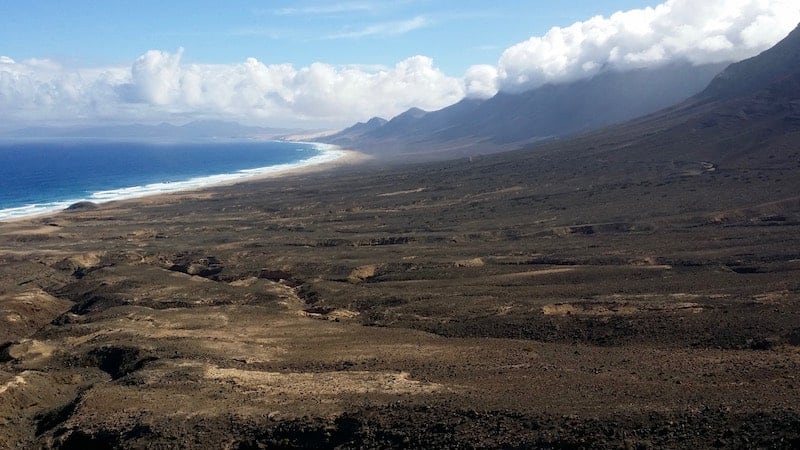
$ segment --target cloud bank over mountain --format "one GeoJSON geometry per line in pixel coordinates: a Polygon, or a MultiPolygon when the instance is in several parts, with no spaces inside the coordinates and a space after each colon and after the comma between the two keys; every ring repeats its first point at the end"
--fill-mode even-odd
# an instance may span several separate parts
{"type": "Polygon", "coordinates": [[[554,27],[543,36],[536,36],[508,48],[502,55],[497,67],[497,89],[519,91],[537,87],[547,83],[562,83],[590,77],[603,70],[613,69],[622,70],[653,66],[680,59],[699,64],[741,60],[765,50],[787,35],[800,22],[800,5],[794,0],[669,0],[655,7],[619,12],[607,18],[598,16],[565,28],[554,27]]]}
{"type": "Polygon", "coordinates": [[[564,83],[593,76],[603,71],[651,67],[681,59],[697,63],[736,61],[752,56],[778,42],[800,22],[800,6],[793,0],[669,0],[655,7],[621,12],[608,17],[599,16],[562,28],[553,28],[542,36],[534,36],[505,50],[496,65],[472,65],[463,76],[449,76],[437,68],[431,58],[418,55],[405,59],[392,67],[336,66],[319,62],[298,68],[290,64],[268,64],[253,58],[234,64],[195,64],[183,62],[183,49],[173,52],[149,50],[127,67],[71,68],[46,59],[15,60],[8,56],[0,56],[0,112],[6,120],[5,125],[102,121],[176,122],[200,118],[222,118],[278,126],[340,126],[373,116],[393,116],[409,108],[438,109],[468,97],[488,98],[498,91],[518,92],[549,83],[564,83]]]}

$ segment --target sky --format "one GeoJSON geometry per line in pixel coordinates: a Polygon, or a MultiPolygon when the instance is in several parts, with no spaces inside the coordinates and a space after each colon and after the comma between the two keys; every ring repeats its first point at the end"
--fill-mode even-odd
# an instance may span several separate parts
{"type": "Polygon", "coordinates": [[[93,125],[105,123],[183,123],[197,119],[235,120],[245,124],[280,127],[337,128],[378,116],[389,118],[409,108],[439,109],[467,97],[487,98],[500,91],[519,92],[549,83],[559,84],[586,78],[605,70],[628,70],[686,60],[695,64],[742,60],[772,46],[800,23],[800,2],[789,0],[585,0],[558,2],[526,0],[287,0],[259,1],[110,0],[103,2],[83,0],[0,0],[0,110],[5,128],[39,125],[93,125]]]}

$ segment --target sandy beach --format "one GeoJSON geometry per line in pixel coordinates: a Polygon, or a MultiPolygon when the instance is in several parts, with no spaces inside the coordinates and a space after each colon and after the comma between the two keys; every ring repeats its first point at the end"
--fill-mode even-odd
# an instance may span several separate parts
{"type": "MultiPolygon", "coordinates": [[[[82,201],[98,204],[121,201],[139,200],[146,201],[157,201],[164,196],[175,198],[175,196],[183,198],[213,187],[226,186],[284,176],[315,173],[358,164],[368,161],[373,158],[363,153],[328,144],[312,143],[300,140],[291,142],[314,145],[320,149],[321,154],[301,164],[283,164],[265,168],[244,170],[235,177],[227,176],[223,181],[210,181],[201,185],[181,187],[181,182],[169,184],[162,184],[159,190],[167,192],[147,193],[133,193],[127,197],[102,200],[91,198],[82,201]]],[[[0,223],[6,223],[29,220],[39,217],[52,215],[60,210],[55,209],[46,211],[0,219],[0,223]]]]}

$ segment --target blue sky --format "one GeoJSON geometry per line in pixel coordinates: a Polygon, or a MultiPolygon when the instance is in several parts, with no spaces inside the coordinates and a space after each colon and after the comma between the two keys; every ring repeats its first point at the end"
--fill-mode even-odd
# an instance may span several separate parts
{"type": "Polygon", "coordinates": [[[435,111],[467,97],[488,98],[500,91],[518,92],[549,84],[564,84],[610,70],[625,71],[683,61],[697,64],[739,61],[774,45],[800,23],[799,0],[577,0],[563,2],[511,0],[296,0],[253,1],[109,0],[0,0],[0,129],[36,125],[80,125],[104,123],[182,123],[199,119],[223,119],[256,125],[335,129],[376,116],[389,118],[412,107],[435,111]]]}
{"type": "Polygon", "coordinates": [[[596,15],[608,15],[618,11],[657,5],[658,1],[634,0],[576,0],[565,2],[518,0],[493,1],[461,0],[244,1],[240,0],[213,1],[149,0],[126,1],[48,0],[3,0],[0,10],[4,22],[0,30],[0,53],[15,59],[48,58],[69,65],[127,64],[147,50],[156,49],[173,51],[180,47],[185,49],[184,62],[235,63],[252,56],[267,63],[291,63],[302,67],[317,61],[333,64],[374,64],[391,65],[410,56],[421,54],[432,57],[445,73],[460,75],[473,64],[495,64],[504,49],[531,36],[544,34],[552,26],[565,26],[596,15]]]}

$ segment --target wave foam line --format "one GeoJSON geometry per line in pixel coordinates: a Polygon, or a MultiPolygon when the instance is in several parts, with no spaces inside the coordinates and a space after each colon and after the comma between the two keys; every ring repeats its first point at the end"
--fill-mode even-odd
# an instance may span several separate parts
{"type": "Polygon", "coordinates": [[[321,153],[315,156],[295,162],[242,170],[232,173],[212,175],[192,178],[184,181],[152,183],[147,185],[126,187],[95,192],[90,194],[88,198],[67,200],[33,204],[10,208],[0,209],[0,221],[57,212],[62,210],[75,203],[82,201],[91,201],[97,203],[102,203],[168,193],[191,190],[241,181],[252,178],[334,161],[347,154],[334,145],[318,143],[297,142],[301,144],[311,144],[321,153]]]}

